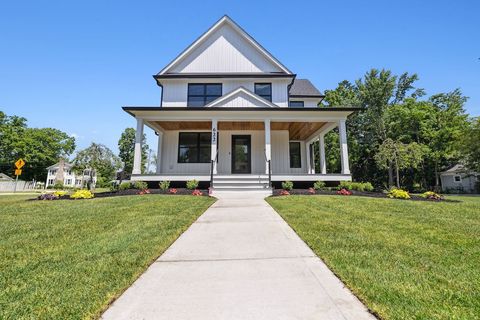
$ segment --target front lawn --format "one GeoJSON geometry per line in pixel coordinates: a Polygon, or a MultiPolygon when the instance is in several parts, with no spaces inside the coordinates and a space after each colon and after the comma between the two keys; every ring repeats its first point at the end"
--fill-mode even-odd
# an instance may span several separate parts
{"type": "Polygon", "coordinates": [[[147,195],[71,201],[25,201],[29,196],[4,196],[0,197],[0,319],[73,319],[96,318],[107,305],[125,289],[202,213],[213,203],[214,199],[206,197],[147,195]]]}
{"type": "Polygon", "coordinates": [[[448,197],[463,201],[458,203],[438,202],[417,202],[401,200],[368,198],[351,196],[287,196],[267,198],[269,202],[312,249],[372,311],[384,319],[480,319],[480,197],[448,197]]]}

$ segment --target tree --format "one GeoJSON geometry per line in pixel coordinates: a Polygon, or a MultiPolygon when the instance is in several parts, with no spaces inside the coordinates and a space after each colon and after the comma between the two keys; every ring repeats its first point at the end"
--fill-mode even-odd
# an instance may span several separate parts
{"type": "Polygon", "coordinates": [[[22,178],[26,180],[34,179],[38,180],[42,180],[46,179],[46,167],[47,167],[57,162],[59,158],[69,156],[75,149],[75,139],[64,132],[57,129],[49,128],[28,128],[26,119],[21,117],[13,116],[8,116],[4,113],[0,111],[0,162],[2,165],[2,170],[8,171],[13,169],[13,164],[18,158],[22,158],[27,162],[23,169],[22,178]]]}
{"type": "Polygon", "coordinates": [[[423,146],[414,142],[407,144],[387,138],[380,146],[378,152],[375,156],[375,160],[380,168],[381,167],[387,169],[393,164],[396,175],[396,186],[400,189],[400,171],[409,168],[416,168],[422,161],[425,152],[423,146]]]}
{"type": "MultiPolygon", "coordinates": [[[[124,165],[123,170],[126,172],[131,173],[133,169],[133,165],[135,142],[135,136],[136,132],[134,128],[126,128],[123,132],[118,142],[119,152],[119,156],[124,165]]],[[[141,167],[143,172],[144,172],[147,159],[147,155],[149,147],[146,143],[146,136],[147,135],[143,134],[142,141],[142,163],[141,167]]]]}
{"type": "Polygon", "coordinates": [[[468,169],[474,171],[478,173],[480,172],[480,116],[471,120],[465,131],[460,143],[460,149],[462,152],[462,157],[468,169]]]}
{"type": "MultiPolygon", "coordinates": [[[[92,142],[92,144],[87,148],[78,152],[73,162],[74,164],[74,170],[77,172],[82,172],[86,169],[94,169],[97,174],[97,181],[100,181],[99,185],[107,185],[109,181],[115,178],[115,173],[121,166],[120,159],[107,147],[101,144],[97,144],[92,142]]],[[[92,183],[90,178],[89,185],[92,183]]]]}

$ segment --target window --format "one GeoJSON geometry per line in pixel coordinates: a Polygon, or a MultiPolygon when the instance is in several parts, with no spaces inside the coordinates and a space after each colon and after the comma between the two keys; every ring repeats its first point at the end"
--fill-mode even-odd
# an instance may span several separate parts
{"type": "Polygon", "coordinates": [[[65,181],[65,185],[71,185],[71,179],[66,179],[65,181]]]}
{"type": "Polygon", "coordinates": [[[211,132],[180,132],[179,135],[178,158],[178,163],[206,163],[210,162],[211,154],[211,132]]]}
{"type": "Polygon", "coordinates": [[[50,173],[50,175],[55,175],[57,171],[58,170],[51,170],[50,173]]]}
{"type": "Polygon", "coordinates": [[[188,84],[188,98],[187,105],[190,107],[202,107],[218,98],[222,95],[222,84],[215,84],[188,84]]]}
{"type": "Polygon", "coordinates": [[[454,181],[457,182],[461,182],[461,176],[459,175],[455,175],[454,177],[454,181]]]}
{"type": "Polygon", "coordinates": [[[272,88],[271,83],[255,83],[254,88],[254,92],[259,96],[271,102],[272,100],[272,88]]]}
{"type": "Polygon", "coordinates": [[[292,107],[304,107],[304,101],[290,101],[289,106],[292,107]]]}
{"type": "Polygon", "coordinates": [[[300,142],[290,142],[289,144],[290,164],[290,168],[301,168],[301,151],[300,142]]]}
{"type": "Polygon", "coordinates": [[[49,179],[48,181],[48,185],[54,185],[54,179],[49,179]]]}

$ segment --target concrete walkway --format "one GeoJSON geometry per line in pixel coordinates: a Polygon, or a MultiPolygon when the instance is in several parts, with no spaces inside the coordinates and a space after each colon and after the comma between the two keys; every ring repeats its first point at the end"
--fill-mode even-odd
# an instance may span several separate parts
{"type": "Polygon", "coordinates": [[[251,193],[241,196],[223,196],[196,221],[104,314],[102,319],[276,319],[375,319],[364,306],[338,279],[268,204],[259,196],[251,193]]]}

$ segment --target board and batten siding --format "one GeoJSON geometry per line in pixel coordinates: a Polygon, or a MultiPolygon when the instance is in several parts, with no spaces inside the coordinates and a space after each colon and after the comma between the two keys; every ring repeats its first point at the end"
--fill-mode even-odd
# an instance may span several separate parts
{"type": "MultiPolygon", "coordinates": [[[[251,135],[251,174],[265,174],[265,136],[264,131],[235,131],[223,130],[219,132],[218,161],[217,170],[218,174],[231,174],[231,149],[232,135],[251,135]]],[[[210,163],[178,163],[178,146],[179,132],[199,132],[194,130],[186,130],[178,131],[166,131],[163,136],[161,169],[163,174],[209,174],[210,170],[210,163]]],[[[306,173],[305,143],[301,141],[301,168],[290,168],[289,151],[289,132],[286,130],[271,131],[272,165],[272,174],[285,174],[306,173]]]]}
{"type": "Polygon", "coordinates": [[[163,88],[162,107],[187,107],[188,91],[188,83],[222,83],[222,95],[225,95],[241,87],[243,87],[252,92],[254,92],[254,83],[272,83],[272,102],[280,107],[288,107],[288,94],[287,90],[288,84],[292,81],[289,79],[276,79],[268,78],[264,79],[199,79],[179,80],[162,80],[163,88]]]}

